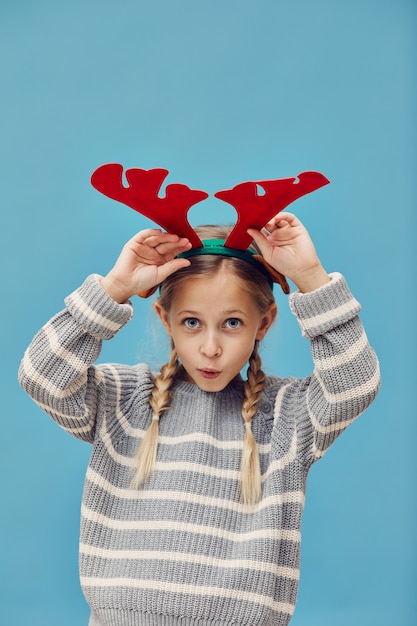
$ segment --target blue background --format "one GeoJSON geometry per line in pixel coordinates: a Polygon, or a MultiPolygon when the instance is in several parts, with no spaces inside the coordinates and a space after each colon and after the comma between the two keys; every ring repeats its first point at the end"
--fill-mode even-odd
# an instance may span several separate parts
{"type": "MultiPolygon", "coordinates": [[[[9,626],[65,626],[87,624],[89,612],[79,588],[77,562],[80,498],[90,447],[66,435],[26,397],[15,382],[19,361],[34,332],[63,305],[63,298],[91,272],[106,273],[126,239],[151,223],[125,206],[111,201],[89,187],[90,173],[102,163],[117,161],[128,167],[167,167],[170,181],[209,191],[211,198],[190,211],[191,223],[232,220],[234,211],[211,195],[242,181],[286,177],[312,168],[324,172],[333,183],[291,206],[309,228],[326,269],[343,271],[363,308],[362,319],[381,360],[383,388],[375,404],[342,437],[310,474],[304,520],[301,583],[293,626],[407,626],[416,623],[415,401],[414,264],[415,206],[415,78],[416,4],[411,0],[300,0],[296,2],[273,0],[151,0],[74,0],[70,2],[2,0],[0,4],[1,121],[0,170],[2,201],[1,222],[2,352],[1,535],[0,623],[9,626]]],[[[287,308],[286,298],[279,294],[280,319],[264,343],[263,360],[268,373],[303,376],[311,370],[309,350],[287,308]]],[[[104,348],[102,359],[134,363],[139,358],[164,361],[166,344],[147,303],[137,300],[135,320],[104,348]]]]}

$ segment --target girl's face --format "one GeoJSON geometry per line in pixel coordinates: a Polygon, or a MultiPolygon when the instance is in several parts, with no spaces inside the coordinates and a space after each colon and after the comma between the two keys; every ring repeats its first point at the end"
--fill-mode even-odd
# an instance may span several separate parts
{"type": "Polygon", "coordinates": [[[253,297],[240,286],[236,278],[226,270],[221,269],[214,277],[193,278],[182,283],[176,291],[169,311],[165,310],[159,303],[155,303],[156,310],[168,334],[172,339],[179,358],[185,370],[188,381],[197,384],[203,391],[214,392],[221,391],[238,374],[248,361],[253,351],[255,340],[262,340],[276,316],[277,308],[275,304],[271,305],[266,313],[261,313],[253,297]]]}

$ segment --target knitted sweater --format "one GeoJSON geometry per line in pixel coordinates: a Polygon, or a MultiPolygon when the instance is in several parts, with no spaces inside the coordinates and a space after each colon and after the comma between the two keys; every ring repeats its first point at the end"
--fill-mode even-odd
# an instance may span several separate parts
{"type": "Polygon", "coordinates": [[[96,275],[89,276],[83,285],[66,299],[66,307],[39,331],[26,352],[19,373],[20,383],[38,404],[71,434],[93,444],[83,495],[80,546],[80,572],[82,588],[91,609],[90,626],[232,626],[287,626],[294,609],[299,578],[301,518],[308,470],[338,436],[373,401],[379,386],[379,365],[358,317],[360,308],[340,274],[333,274],[330,283],[311,293],[290,295],[290,306],[311,346],[315,367],[312,375],[303,379],[269,377],[252,424],[259,451],[262,475],[262,499],[250,509],[241,504],[239,490],[240,466],[244,427],[241,411],[243,381],[237,377],[223,391],[211,393],[200,390],[196,385],[180,380],[173,385],[171,407],[162,415],[156,468],[144,489],[130,489],[137,447],[152,419],[148,398],[154,382],[148,365],[131,366],[115,364],[92,365],[99,356],[102,340],[111,338],[132,317],[131,303],[117,304],[102,290],[96,275]]]}

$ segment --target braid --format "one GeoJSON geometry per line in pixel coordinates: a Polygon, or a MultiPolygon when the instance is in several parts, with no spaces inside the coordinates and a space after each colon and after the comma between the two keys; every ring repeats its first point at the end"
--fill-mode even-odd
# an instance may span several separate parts
{"type": "Polygon", "coordinates": [[[171,351],[169,361],[162,368],[155,380],[149,401],[153,412],[152,422],[145,435],[138,449],[136,457],[136,468],[134,477],[132,483],[132,488],[138,488],[146,482],[153,470],[156,460],[159,430],[158,425],[161,414],[169,407],[170,399],[170,389],[174,378],[177,374],[180,368],[177,353],[171,341],[171,351]]]}
{"type": "Polygon", "coordinates": [[[161,369],[161,371],[154,381],[154,386],[151,393],[150,403],[154,416],[159,416],[169,407],[170,399],[170,390],[173,380],[180,368],[177,353],[173,343],[171,340],[171,353],[168,361],[161,369]]]}
{"type": "Polygon", "coordinates": [[[256,341],[252,354],[249,361],[249,366],[247,372],[247,380],[244,387],[244,398],[242,408],[242,414],[245,425],[245,430],[242,455],[241,470],[241,493],[244,504],[252,505],[259,501],[261,493],[261,475],[259,457],[255,439],[251,427],[253,417],[257,410],[257,405],[259,401],[263,390],[266,377],[261,368],[261,359],[258,352],[259,342],[256,341]]]}

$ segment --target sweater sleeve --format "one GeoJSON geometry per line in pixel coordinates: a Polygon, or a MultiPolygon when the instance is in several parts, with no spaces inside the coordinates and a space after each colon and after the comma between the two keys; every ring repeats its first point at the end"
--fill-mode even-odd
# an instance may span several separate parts
{"type": "Polygon", "coordinates": [[[298,396],[291,399],[297,408],[296,422],[298,447],[298,455],[307,467],[320,458],[343,430],[371,404],[378,392],[380,384],[380,374],[378,360],[373,349],[369,344],[366,334],[358,315],[361,307],[350,291],[345,280],[341,274],[335,273],[330,275],[331,281],[314,292],[304,293],[296,292],[290,296],[290,308],[297,318],[303,335],[310,340],[314,366],[313,374],[308,378],[300,380],[292,391],[298,396]]]}
{"type": "Polygon", "coordinates": [[[102,398],[106,393],[106,388],[115,388],[116,383],[110,380],[114,368],[93,366],[100,353],[103,340],[112,338],[124,324],[132,318],[133,310],[130,303],[120,305],[112,300],[101,287],[98,275],[90,275],[82,286],[65,299],[66,308],[51,319],[36,335],[27,349],[20,365],[18,377],[20,384],[36,403],[66,430],[78,438],[91,442],[93,441],[97,424],[109,403],[109,398],[102,398]]]}

